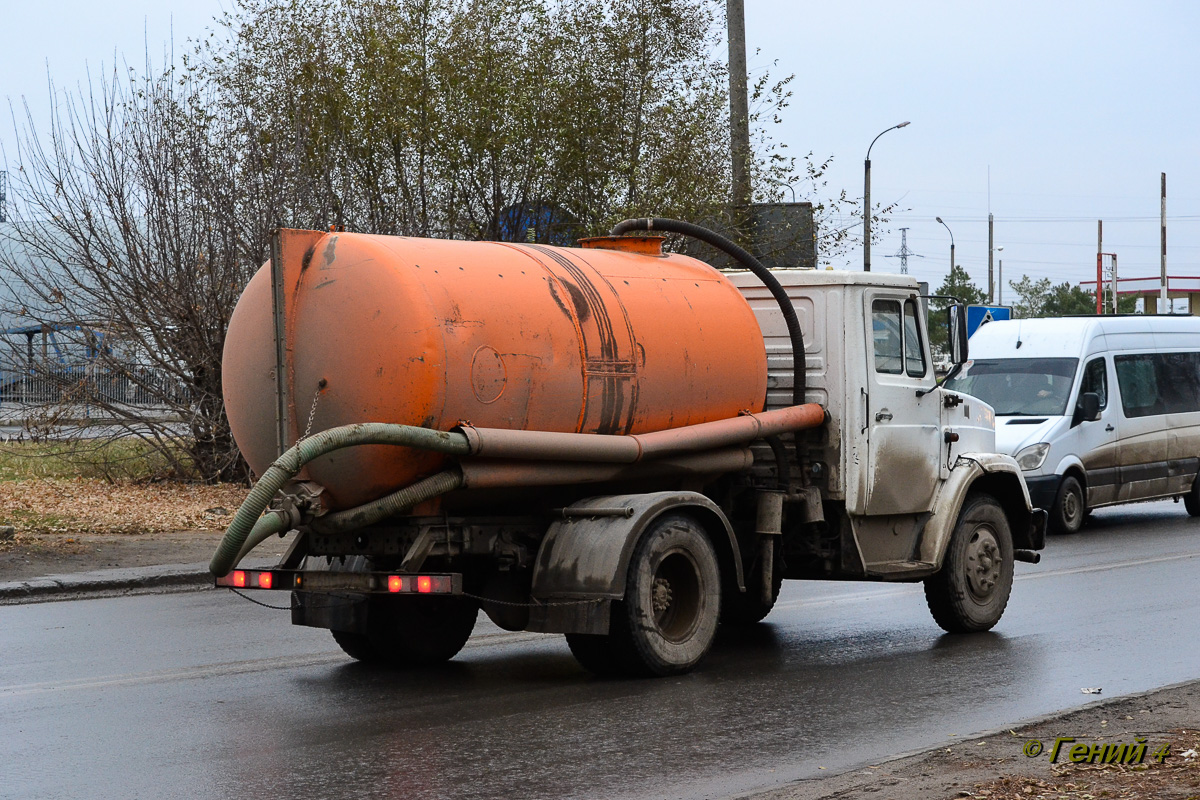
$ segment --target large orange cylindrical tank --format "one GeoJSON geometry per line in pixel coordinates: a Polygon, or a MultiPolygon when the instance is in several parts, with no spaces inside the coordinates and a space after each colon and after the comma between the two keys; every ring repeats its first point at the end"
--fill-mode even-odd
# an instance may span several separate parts
{"type": "MultiPolygon", "coordinates": [[[[320,380],[325,380],[312,420],[312,432],[360,421],[392,422],[448,430],[463,420],[484,427],[611,434],[641,433],[721,419],[764,408],[767,374],[764,341],[753,313],[737,289],[716,270],[693,258],[621,251],[314,232],[301,264],[294,267],[285,320],[291,444],[305,431],[320,380]]],[[[254,472],[260,475],[277,455],[271,271],[269,264],[258,271],[239,300],[230,323],[223,356],[224,397],[234,437],[254,472]]],[[[387,445],[343,450],[312,462],[306,476],[324,485],[332,507],[348,507],[379,497],[441,467],[446,457],[387,445]]]]}

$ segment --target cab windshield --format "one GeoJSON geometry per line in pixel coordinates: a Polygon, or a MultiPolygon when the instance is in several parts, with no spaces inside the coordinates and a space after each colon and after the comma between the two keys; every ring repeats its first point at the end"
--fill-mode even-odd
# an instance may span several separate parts
{"type": "Polygon", "coordinates": [[[945,383],[945,388],[977,397],[992,406],[998,416],[1059,416],[1065,413],[1078,363],[1077,358],[1032,358],[1028,359],[977,359],[967,362],[957,376],[945,383]]]}

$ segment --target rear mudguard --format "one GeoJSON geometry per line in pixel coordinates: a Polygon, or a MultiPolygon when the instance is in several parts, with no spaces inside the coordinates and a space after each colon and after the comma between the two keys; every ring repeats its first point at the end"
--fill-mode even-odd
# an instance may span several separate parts
{"type": "Polygon", "coordinates": [[[546,632],[607,634],[611,601],[623,599],[631,557],[641,535],[656,518],[671,511],[686,512],[704,527],[721,564],[724,591],[744,591],[740,551],[732,528],[721,509],[706,496],[693,492],[666,491],[657,493],[601,496],[585,499],[563,510],[561,519],[551,524],[540,547],[532,578],[532,593],[535,603],[527,629],[546,632]]]}

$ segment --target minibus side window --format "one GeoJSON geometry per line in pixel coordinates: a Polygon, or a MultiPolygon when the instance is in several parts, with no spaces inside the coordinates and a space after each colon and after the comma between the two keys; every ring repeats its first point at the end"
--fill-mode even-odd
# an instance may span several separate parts
{"type": "Polygon", "coordinates": [[[1125,418],[1133,418],[1165,413],[1165,406],[1160,398],[1153,355],[1148,354],[1118,355],[1114,359],[1123,410],[1125,418]]]}
{"type": "Polygon", "coordinates": [[[1100,409],[1104,410],[1107,406],[1107,379],[1105,359],[1101,357],[1088,362],[1085,368],[1084,375],[1080,391],[1081,394],[1090,392],[1098,395],[1100,400],[1100,409]]]}
{"type": "Polygon", "coordinates": [[[1186,413],[1200,411],[1200,353],[1165,353],[1155,355],[1155,361],[1157,380],[1167,413],[1186,413]]]}

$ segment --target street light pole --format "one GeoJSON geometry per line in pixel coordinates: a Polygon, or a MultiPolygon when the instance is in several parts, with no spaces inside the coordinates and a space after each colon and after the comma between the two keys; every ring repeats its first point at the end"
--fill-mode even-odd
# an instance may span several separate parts
{"type": "MultiPolygon", "coordinates": [[[[996,293],[998,299],[997,301],[998,305],[1003,305],[1002,301],[1003,291],[1002,259],[998,259],[998,285],[996,293]]],[[[993,248],[996,253],[1002,252],[1004,249],[1003,245],[993,248]]],[[[991,298],[989,298],[989,304],[991,304],[991,298]]]]}
{"type": "Polygon", "coordinates": [[[871,167],[870,152],[874,144],[883,134],[909,125],[910,121],[904,121],[883,131],[873,139],[868,149],[864,165],[864,253],[863,258],[864,272],[870,272],[871,224],[872,210],[871,212],[870,189],[871,167]]]}
{"type": "Polygon", "coordinates": [[[955,247],[953,234],[948,225],[944,222],[940,216],[935,218],[937,222],[943,225],[947,230],[951,238],[950,255],[950,271],[952,275],[955,264],[955,247]]]}

